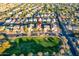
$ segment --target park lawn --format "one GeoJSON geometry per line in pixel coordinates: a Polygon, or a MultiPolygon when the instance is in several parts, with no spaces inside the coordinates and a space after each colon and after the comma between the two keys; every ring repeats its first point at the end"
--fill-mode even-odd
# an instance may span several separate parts
{"type": "Polygon", "coordinates": [[[20,38],[16,38],[13,42],[10,42],[11,46],[11,47],[4,51],[5,54],[5,52],[10,54],[7,55],[17,54],[15,55],[20,55],[21,53],[25,55],[26,55],[31,52],[35,54],[38,52],[47,52],[48,50],[49,53],[56,52],[56,54],[59,50],[58,46],[60,46],[59,41],[61,40],[59,38],[55,37],[24,37],[20,38]]]}

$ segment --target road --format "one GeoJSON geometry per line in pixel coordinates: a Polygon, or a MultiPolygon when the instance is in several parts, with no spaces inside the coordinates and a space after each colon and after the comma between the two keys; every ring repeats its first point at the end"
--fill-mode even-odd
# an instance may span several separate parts
{"type": "Polygon", "coordinates": [[[68,43],[70,47],[71,53],[72,51],[73,56],[78,56],[78,51],[76,49],[76,45],[75,47],[72,41],[72,40],[68,34],[66,34],[67,29],[66,28],[61,21],[61,18],[60,18],[58,13],[56,11],[56,18],[59,24],[59,26],[62,32],[63,36],[65,36],[68,41],[68,43]]]}

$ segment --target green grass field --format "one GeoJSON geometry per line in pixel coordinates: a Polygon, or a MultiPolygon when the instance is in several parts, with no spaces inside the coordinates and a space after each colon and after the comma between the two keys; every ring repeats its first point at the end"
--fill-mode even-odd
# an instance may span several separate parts
{"type": "Polygon", "coordinates": [[[22,54],[26,55],[31,52],[35,55],[36,54],[38,53],[36,52],[44,52],[42,53],[47,52],[49,52],[51,56],[52,52],[57,52],[55,53],[59,52],[60,40],[58,37],[24,37],[20,38],[16,38],[16,39],[12,41],[10,38],[10,41],[11,47],[4,51],[4,53],[9,53],[5,55],[10,55],[14,54],[18,55],[22,54]]]}

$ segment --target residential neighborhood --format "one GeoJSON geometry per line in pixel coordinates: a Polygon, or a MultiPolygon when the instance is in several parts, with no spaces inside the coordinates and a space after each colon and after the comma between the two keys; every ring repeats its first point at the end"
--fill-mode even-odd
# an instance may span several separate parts
{"type": "Polygon", "coordinates": [[[56,4],[48,3],[37,3],[33,4],[29,3],[15,3],[17,4],[11,3],[8,3],[4,4],[0,4],[0,16],[1,14],[0,19],[0,53],[1,57],[3,55],[7,56],[5,55],[16,56],[78,56],[79,54],[79,15],[78,17],[79,11],[79,4],[67,3],[69,4],[59,3],[61,4],[57,3],[56,4]],[[4,8],[1,7],[5,6],[4,7],[4,8]]]}

